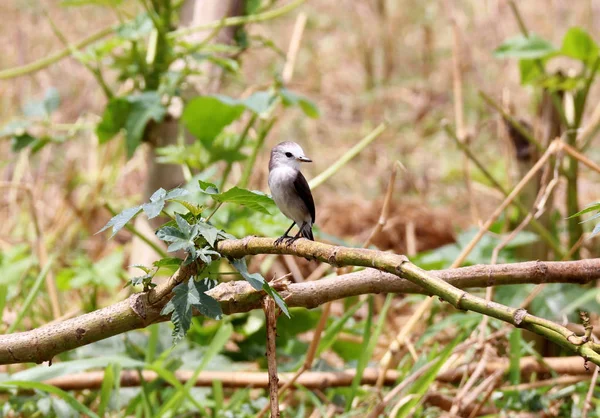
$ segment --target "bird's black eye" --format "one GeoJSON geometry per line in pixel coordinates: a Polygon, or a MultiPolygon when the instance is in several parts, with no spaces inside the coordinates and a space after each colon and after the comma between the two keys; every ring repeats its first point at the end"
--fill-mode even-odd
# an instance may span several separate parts
{"type": "Polygon", "coordinates": [[[288,158],[292,158],[293,156],[293,154],[289,152],[286,152],[285,154],[288,158]]]}

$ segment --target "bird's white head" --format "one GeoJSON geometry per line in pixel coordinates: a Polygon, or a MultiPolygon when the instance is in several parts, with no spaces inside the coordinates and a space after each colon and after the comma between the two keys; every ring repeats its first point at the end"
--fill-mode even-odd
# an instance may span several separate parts
{"type": "Polygon", "coordinates": [[[310,158],[306,157],[302,148],[295,142],[288,141],[280,143],[272,149],[269,164],[269,170],[280,167],[288,167],[299,171],[301,162],[313,162],[310,158]]]}

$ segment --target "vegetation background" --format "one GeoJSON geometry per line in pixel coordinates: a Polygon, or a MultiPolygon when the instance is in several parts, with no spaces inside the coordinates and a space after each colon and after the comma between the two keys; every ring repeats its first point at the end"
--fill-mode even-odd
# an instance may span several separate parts
{"type": "MultiPolygon", "coordinates": [[[[153,231],[187,212],[187,223],[207,221],[238,238],[253,235],[278,237],[289,222],[261,194],[212,198],[198,189],[198,180],[212,182],[221,191],[239,188],[266,192],[270,148],[283,140],[299,142],[315,163],[302,168],[312,184],[317,210],[316,240],[348,247],[366,246],[405,255],[423,269],[542,260],[592,259],[599,257],[597,212],[600,206],[598,139],[597,32],[600,4],[594,0],[573,3],[536,1],[515,3],[501,0],[445,2],[395,1],[245,1],[217,2],[154,0],[8,0],[1,2],[0,111],[1,158],[0,241],[0,329],[5,335],[76,317],[120,301],[154,283],[164,283],[179,265],[171,260],[154,269],[151,263],[166,256],[166,247],[153,231]],[[561,148],[520,194],[521,211],[512,206],[492,218],[506,196],[558,137],[581,153],[578,159],[561,148]],[[158,208],[154,220],[140,216],[114,236],[95,234],[123,209],[160,201],[160,206],[138,208],[146,215],[158,208]],[[158,189],[187,190],[185,210],[175,195],[154,195],[158,189]],[[489,230],[461,261],[461,253],[481,228],[489,230]],[[590,215],[565,220],[590,204],[593,221],[580,223],[590,215]],[[531,224],[520,224],[529,211],[547,235],[531,224]],[[101,32],[88,46],[75,44],[101,32]],[[60,50],[69,51],[63,59],[52,58],[60,50]]],[[[282,416],[500,416],[600,416],[596,366],[542,337],[420,295],[356,296],[312,309],[294,308],[277,319],[277,364],[279,373],[302,371],[304,378],[278,398],[282,416]]],[[[214,319],[198,315],[186,326],[162,322],[62,353],[54,358],[51,366],[26,364],[0,365],[0,416],[254,416],[267,413],[267,325],[261,309],[214,319]],[[183,384],[194,372],[199,386],[183,384]]],[[[599,294],[594,274],[587,284],[554,283],[535,288],[535,281],[473,293],[560,323],[581,334],[579,309],[592,327],[598,322],[599,294]]],[[[248,259],[249,271],[301,283],[337,274],[330,266],[290,255],[260,255],[248,259]]],[[[203,275],[219,281],[247,278],[247,273],[216,260],[203,275]]],[[[183,258],[194,251],[182,244],[173,256],[183,258]]]]}

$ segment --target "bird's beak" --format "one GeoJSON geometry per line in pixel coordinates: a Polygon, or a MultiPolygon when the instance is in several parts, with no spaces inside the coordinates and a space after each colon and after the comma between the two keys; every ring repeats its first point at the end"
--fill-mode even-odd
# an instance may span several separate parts
{"type": "Polygon", "coordinates": [[[309,158],[305,156],[299,156],[301,157],[297,157],[297,160],[301,162],[311,162],[313,161],[309,158]]]}

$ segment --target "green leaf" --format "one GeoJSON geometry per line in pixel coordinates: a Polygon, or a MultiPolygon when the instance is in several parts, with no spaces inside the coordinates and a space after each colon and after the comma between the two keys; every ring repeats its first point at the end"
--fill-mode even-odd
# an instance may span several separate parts
{"type": "MultiPolygon", "coordinates": [[[[154,27],[154,25],[147,13],[142,13],[137,15],[135,19],[125,22],[118,27],[116,31],[118,36],[124,39],[133,41],[142,39],[150,34],[154,27]]],[[[121,0],[100,0],[103,1],[123,1],[121,0]]]]}
{"type": "Polygon", "coordinates": [[[428,391],[442,367],[451,355],[457,344],[465,338],[462,334],[457,337],[440,353],[436,356],[437,360],[435,364],[416,381],[411,387],[409,393],[413,395],[409,399],[411,399],[401,407],[396,416],[398,418],[403,418],[409,416],[411,411],[417,406],[427,391],[428,391]]]}
{"type": "Polygon", "coordinates": [[[268,110],[274,99],[273,95],[268,92],[256,92],[245,99],[237,99],[227,96],[222,95],[208,96],[200,96],[190,100],[186,106],[182,115],[182,121],[187,128],[193,135],[199,139],[206,148],[211,149],[213,142],[222,131],[227,126],[240,117],[245,109],[247,109],[257,114],[261,114],[268,110]]]}
{"type": "Polygon", "coordinates": [[[148,91],[140,94],[128,97],[128,100],[131,105],[131,109],[129,113],[125,124],[125,128],[127,132],[126,137],[126,147],[128,157],[131,157],[136,149],[142,141],[144,132],[149,121],[161,122],[166,114],[166,108],[162,105],[160,95],[155,91],[148,91]]]}
{"type": "Polygon", "coordinates": [[[172,199],[172,201],[178,203],[187,209],[194,217],[200,216],[204,209],[204,206],[200,205],[194,203],[179,199],[172,199]]]}
{"type": "Polygon", "coordinates": [[[581,215],[584,214],[595,211],[600,211],[600,202],[596,202],[588,206],[582,210],[568,217],[567,219],[570,219],[581,215]]]}
{"type": "Polygon", "coordinates": [[[120,132],[120,130],[124,128],[131,109],[131,105],[125,98],[112,98],[108,103],[104,111],[102,118],[96,129],[96,134],[101,144],[107,142],[120,132]]]}
{"type": "Polygon", "coordinates": [[[168,192],[161,188],[156,191],[153,194],[150,198],[150,202],[142,205],[143,210],[149,219],[153,219],[159,215],[163,209],[166,201],[172,200],[190,193],[187,190],[179,188],[174,189],[168,192]]]}
{"type": "Polygon", "coordinates": [[[563,39],[563,43],[561,48],[560,53],[566,56],[583,61],[585,63],[591,63],[598,55],[598,46],[591,36],[584,30],[578,27],[573,27],[568,30],[563,39]]]}
{"type": "Polygon", "coordinates": [[[201,235],[205,238],[208,244],[212,247],[214,247],[219,231],[220,230],[210,225],[202,222],[198,222],[197,226],[201,235]]]}
{"type": "Polygon", "coordinates": [[[100,417],[83,404],[78,401],[73,395],[54,386],[40,382],[24,381],[6,381],[0,383],[0,387],[7,388],[5,389],[18,388],[28,390],[37,390],[52,394],[63,400],[71,407],[82,414],[86,415],[93,418],[98,418],[100,417]]]}
{"type": "Polygon", "coordinates": [[[210,149],[211,143],[219,134],[224,128],[240,117],[244,110],[244,106],[240,105],[232,105],[224,102],[217,97],[211,96],[199,96],[189,101],[184,109],[181,119],[186,128],[196,137],[200,140],[205,147],[210,149]]]}
{"type": "Polygon", "coordinates": [[[214,287],[214,282],[210,280],[206,279],[197,282],[191,278],[185,283],[181,283],[173,289],[174,296],[165,306],[161,312],[161,315],[167,315],[171,314],[171,320],[174,324],[173,337],[174,344],[183,339],[190,327],[193,313],[193,308],[197,309],[201,314],[214,319],[221,319],[223,314],[219,303],[213,298],[204,293],[214,287]]]}
{"type": "Polygon", "coordinates": [[[272,297],[280,309],[288,318],[290,317],[289,310],[286,303],[276,290],[272,288],[260,273],[249,273],[245,259],[241,258],[242,259],[234,259],[230,260],[231,264],[254,289],[260,291],[262,290],[272,297]]]}
{"type": "Polygon", "coordinates": [[[327,327],[325,333],[322,338],[317,349],[317,356],[320,356],[323,352],[331,347],[335,341],[338,335],[343,328],[346,323],[358,310],[367,301],[365,300],[362,301],[357,303],[347,310],[342,317],[338,319],[332,324],[327,327]]]}
{"type": "Polygon", "coordinates": [[[142,211],[142,206],[138,206],[126,209],[109,220],[109,221],[101,230],[96,233],[97,234],[104,231],[112,226],[112,233],[110,237],[111,238],[120,230],[132,219],[138,214],[142,211]]]}
{"type": "Polygon", "coordinates": [[[163,405],[161,409],[156,415],[160,417],[168,415],[176,415],[178,406],[184,403],[180,401],[184,397],[192,398],[189,393],[197,380],[199,374],[224,347],[231,337],[233,333],[233,326],[229,323],[223,323],[219,328],[217,332],[212,339],[210,344],[204,353],[202,359],[192,375],[184,385],[178,389],[176,393],[167,400],[163,405]]]}
{"type": "Polygon", "coordinates": [[[167,257],[153,262],[153,266],[157,267],[158,268],[173,268],[173,266],[176,270],[181,264],[183,260],[179,258],[171,257],[167,257]]]}
{"type": "Polygon", "coordinates": [[[7,137],[18,136],[23,135],[27,133],[27,129],[32,125],[32,121],[28,120],[14,120],[4,125],[0,131],[0,137],[7,137]]]}
{"type": "Polygon", "coordinates": [[[13,152],[18,152],[27,147],[33,143],[38,139],[27,132],[21,135],[16,135],[12,137],[11,142],[11,148],[13,152]]]}
{"type": "Polygon", "coordinates": [[[26,116],[36,118],[34,117],[39,117],[46,118],[58,108],[60,104],[60,96],[57,89],[51,86],[46,92],[44,98],[40,101],[31,101],[25,104],[23,111],[26,116]]]}
{"type": "Polygon", "coordinates": [[[533,59],[521,59],[519,61],[520,81],[522,85],[533,84],[544,76],[544,73],[538,64],[540,62],[533,59]]]}
{"type": "Polygon", "coordinates": [[[203,181],[202,180],[198,180],[199,185],[202,192],[212,195],[220,193],[216,185],[212,183],[203,181]]]}
{"type": "Polygon", "coordinates": [[[227,202],[234,203],[241,205],[265,214],[271,214],[270,209],[274,209],[274,202],[272,198],[263,193],[256,191],[251,191],[239,188],[237,186],[225,192],[218,194],[212,194],[211,196],[215,201],[223,203],[227,202]]]}
{"type": "Polygon", "coordinates": [[[249,273],[247,269],[247,265],[245,259],[241,258],[242,259],[234,259],[230,260],[231,265],[239,272],[246,281],[248,281],[253,288],[258,291],[263,290],[263,286],[266,282],[263,276],[259,273],[249,273]]]}
{"type": "Polygon", "coordinates": [[[318,118],[320,115],[318,108],[314,103],[305,97],[289,90],[283,87],[279,92],[279,93],[285,106],[299,106],[306,115],[312,118],[318,118]]]}
{"type": "Polygon", "coordinates": [[[531,59],[539,59],[547,57],[557,51],[552,44],[535,34],[531,34],[527,37],[520,35],[508,39],[501,44],[494,52],[494,56],[497,58],[508,58],[531,59]]]}

